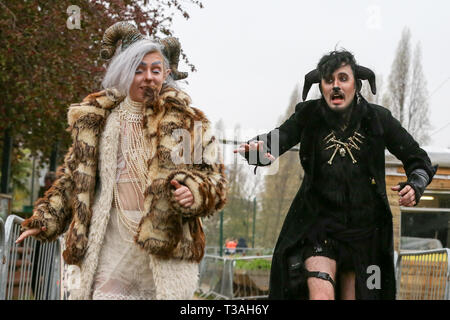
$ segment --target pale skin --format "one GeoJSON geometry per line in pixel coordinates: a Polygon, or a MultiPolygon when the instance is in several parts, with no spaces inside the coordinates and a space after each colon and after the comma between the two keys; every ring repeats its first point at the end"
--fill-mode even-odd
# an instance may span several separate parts
{"type": "MultiPolygon", "coordinates": [[[[162,56],[157,52],[153,52],[145,55],[137,69],[129,91],[130,98],[134,101],[139,102],[144,102],[144,91],[146,87],[150,87],[160,93],[164,82],[170,73],[170,69],[165,69],[162,56]]],[[[192,193],[189,188],[181,184],[176,180],[171,180],[170,184],[176,188],[172,192],[177,202],[183,207],[188,208],[192,206],[194,202],[194,198],[192,193]]],[[[20,243],[29,236],[36,236],[42,231],[46,231],[45,227],[40,229],[38,228],[26,230],[20,235],[16,241],[16,243],[20,243]]]]}
{"type": "Polygon", "coordinates": [[[129,95],[132,100],[138,102],[144,102],[144,96],[145,88],[149,87],[153,89],[158,92],[160,92],[162,88],[164,82],[170,74],[170,69],[166,69],[164,65],[164,61],[161,55],[157,52],[153,52],[145,55],[143,59],[136,69],[135,75],[132,83],[129,90],[129,95]]]}
{"type": "MultiPolygon", "coordinates": [[[[352,69],[349,65],[342,65],[340,68],[336,69],[330,77],[321,80],[321,87],[322,93],[330,109],[337,111],[343,111],[349,107],[355,96],[356,92],[356,84],[352,69]],[[339,88],[338,93],[332,88],[339,88]]],[[[312,300],[335,300],[335,294],[333,286],[329,281],[313,277],[309,277],[307,281],[309,292],[309,298],[312,300]]],[[[336,275],[338,271],[336,265],[336,261],[327,257],[319,256],[314,256],[305,260],[305,266],[308,271],[319,271],[328,273],[336,283],[336,275]]],[[[341,300],[355,300],[355,272],[340,272],[339,277],[341,288],[341,300]]],[[[400,186],[398,185],[390,188],[394,191],[398,191],[399,203],[402,206],[411,207],[416,205],[414,189],[408,185],[400,191],[400,186]]],[[[248,144],[244,143],[234,150],[234,153],[239,153],[243,156],[248,151],[262,150],[264,141],[252,141],[248,144]]],[[[269,153],[265,153],[264,157],[274,162],[275,158],[269,153]]]]}

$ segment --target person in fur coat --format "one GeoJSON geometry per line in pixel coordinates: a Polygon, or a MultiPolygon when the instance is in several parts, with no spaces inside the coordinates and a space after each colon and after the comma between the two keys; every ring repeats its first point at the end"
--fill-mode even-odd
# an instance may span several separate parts
{"type": "Polygon", "coordinates": [[[386,193],[385,170],[385,148],[402,161],[408,180],[390,188],[398,193],[400,206],[416,206],[426,187],[431,181],[437,169],[433,167],[427,154],[386,108],[367,102],[360,92],[362,80],[369,80],[372,92],[376,94],[375,75],[371,70],[357,64],[352,53],[343,50],[331,52],[321,58],[316,69],[305,75],[303,101],[313,83],[318,83],[322,95],[321,99],[309,100],[297,104],[294,114],[281,125],[268,133],[259,135],[235,150],[256,166],[267,165],[300,142],[300,160],[305,172],[302,184],[292,203],[281,230],[273,255],[270,280],[269,299],[395,299],[396,288],[394,268],[392,215],[386,193]]]}
{"type": "Polygon", "coordinates": [[[175,37],[157,41],[144,38],[132,24],[120,22],[107,29],[103,38],[101,56],[106,59],[112,58],[103,81],[104,90],[87,96],[81,103],[71,105],[68,112],[68,123],[73,142],[59,170],[57,179],[44,197],[37,200],[32,216],[21,224],[23,231],[17,243],[31,235],[42,241],[51,241],[65,233],[64,261],[69,265],[69,299],[191,299],[197,286],[198,276],[198,265],[204,255],[205,237],[202,227],[202,218],[210,216],[225,206],[227,183],[217,141],[211,132],[210,124],[203,112],[191,106],[190,97],[178,88],[174,81],[188,77],[186,73],[177,70],[181,45],[175,37]],[[120,39],[121,47],[116,51],[116,45],[120,39]]]}

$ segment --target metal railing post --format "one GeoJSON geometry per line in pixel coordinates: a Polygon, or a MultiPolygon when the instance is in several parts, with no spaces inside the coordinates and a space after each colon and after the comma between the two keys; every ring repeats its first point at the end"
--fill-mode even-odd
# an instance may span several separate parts
{"type": "Polygon", "coordinates": [[[0,300],[5,300],[6,290],[6,281],[3,280],[6,279],[5,273],[6,267],[6,254],[5,233],[5,227],[3,219],[0,218],[0,300]]]}
{"type": "Polygon", "coordinates": [[[255,248],[255,241],[256,217],[256,196],[253,200],[253,218],[252,235],[252,248],[255,248]]]}
{"type": "Polygon", "coordinates": [[[219,254],[221,258],[223,255],[223,214],[224,214],[223,210],[221,211],[220,212],[220,222],[219,245],[219,254]]]}

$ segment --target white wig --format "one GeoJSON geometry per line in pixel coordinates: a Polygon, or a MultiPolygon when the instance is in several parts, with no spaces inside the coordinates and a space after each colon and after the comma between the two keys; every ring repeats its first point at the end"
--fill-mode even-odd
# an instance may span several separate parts
{"type": "MultiPolygon", "coordinates": [[[[146,54],[150,53],[157,52],[163,57],[165,70],[170,69],[168,60],[162,52],[162,45],[154,41],[145,39],[136,42],[126,49],[115,56],[108,67],[102,82],[103,88],[115,88],[123,95],[129,95],[129,91],[135,75],[136,70],[146,54]]],[[[176,85],[170,74],[169,75],[166,80],[165,84],[172,87],[176,87],[176,85]]]]}

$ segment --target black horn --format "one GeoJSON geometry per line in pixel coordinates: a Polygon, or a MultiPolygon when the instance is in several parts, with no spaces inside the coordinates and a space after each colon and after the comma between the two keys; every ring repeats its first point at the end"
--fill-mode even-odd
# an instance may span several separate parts
{"type": "Polygon", "coordinates": [[[357,65],[359,66],[356,66],[356,78],[359,79],[364,80],[368,80],[368,81],[370,85],[372,94],[376,95],[376,77],[373,71],[368,68],[361,66],[357,65]]]}
{"type": "Polygon", "coordinates": [[[306,100],[308,93],[313,83],[320,83],[320,78],[319,73],[317,69],[314,70],[305,75],[302,98],[304,102],[306,100]]]}

